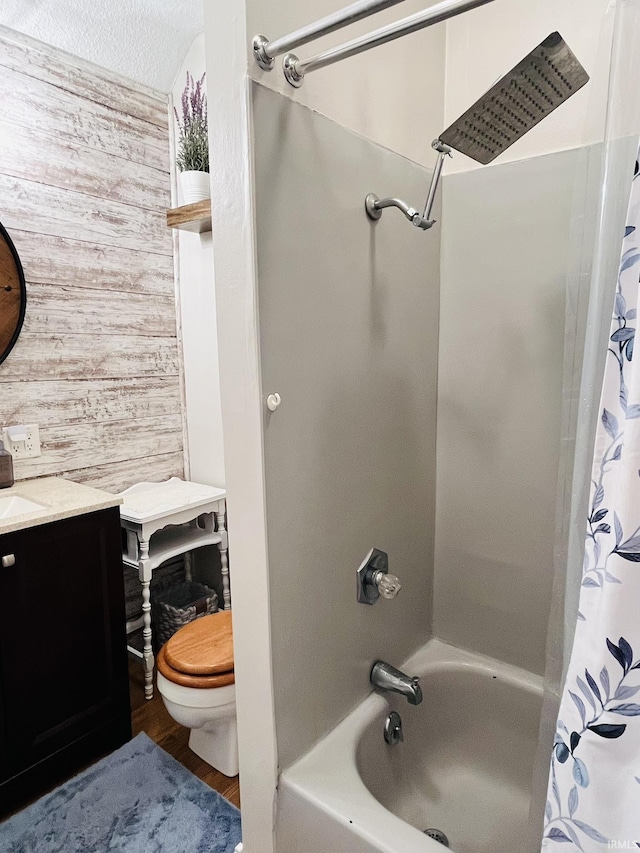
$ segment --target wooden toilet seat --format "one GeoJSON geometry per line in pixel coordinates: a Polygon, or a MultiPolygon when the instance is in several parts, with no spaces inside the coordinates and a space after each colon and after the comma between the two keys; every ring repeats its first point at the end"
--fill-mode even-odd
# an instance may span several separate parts
{"type": "Polygon", "coordinates": [[[160,650],[157,657],[158,671],[168,680],[179,685],[201,689],[220,687],[235,683],[233,653],[233,643],[231,611],[218,611],[191,622],[179,629],[160,650]]]}

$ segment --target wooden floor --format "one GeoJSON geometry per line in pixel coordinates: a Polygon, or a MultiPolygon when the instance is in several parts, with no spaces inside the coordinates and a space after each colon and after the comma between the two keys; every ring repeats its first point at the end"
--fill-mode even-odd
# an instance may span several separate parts
{"type": "Polygon", "coordinates": [[[207,764],[188,748],[189,730],[175,722],[166,710],[160,694],[155,690],[152,700],[144,700],[144,676],[141,661],[130,657],[129,666],[129,673],[133,737],[142,731],[195,775],[235,805],[240,809],[240,790],[238,777],[227,777],[207,764]]]}

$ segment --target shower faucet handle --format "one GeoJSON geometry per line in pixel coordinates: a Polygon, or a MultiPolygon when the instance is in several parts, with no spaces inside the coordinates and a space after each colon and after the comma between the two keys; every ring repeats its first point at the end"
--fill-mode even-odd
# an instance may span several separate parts
{"type": "Polygon", "coordinates": [[[401,588],[401,584],[397,576],[379,571],[374,578],[380,594],[383,598],[388,599],[395,598],[401,588]]]}
{"type": "Polygon", "coordinates": [[[387,599],[395,598],[401,588],[400,580],[394,575],[388,573],[388,554],[372,547],[357,571],[357,600],[361,603],[374,604],[380,596],[387,599]]]}

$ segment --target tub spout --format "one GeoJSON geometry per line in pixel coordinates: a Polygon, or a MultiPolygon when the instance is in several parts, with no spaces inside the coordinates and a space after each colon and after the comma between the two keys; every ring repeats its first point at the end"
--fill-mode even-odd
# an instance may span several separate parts
{"type": "Polygon", "coordinates": [[[411,677],[406,675],[389,664],[379,660],[374,663],[370,675],[370,680],[373,686],[381,690],[395,692],[405,696],[410,704],[417,705],[422,702],[422,693],[419,683],[419,677],[411,677]]]}

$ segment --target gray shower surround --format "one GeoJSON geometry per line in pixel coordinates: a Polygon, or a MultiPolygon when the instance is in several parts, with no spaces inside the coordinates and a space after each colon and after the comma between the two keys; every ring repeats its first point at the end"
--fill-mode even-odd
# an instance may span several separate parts
{"type": "Polygon", "coordinates": [[[429,183],[429,171],[262,86],[253,83],[257,245],[263,393],[281,393],[282,406],[264,422],[275,706],[280,767],[288,766],[340,720],[369,690],[370,665],[379,657],[397,666],[433,634],[446,641],[542,673],[553,568],[556,486],[560,445],[565,292],[576,187],[584,180],[585,150],[567,151],[444,177],[442,223],[425,234],[394,210],[372,225],[362,209],[366,194],[397,195],[419,206],[429,183]],[[356,603],[355,571],[371,546],[385,550],[404,587],[396,599],[371,606],[356,603]]]}
{"type": "Polygon", "coordinates": [[[280,766],[287,766],[333,726],[369,691],[369,670],[378,656],[396,665],[430,636],[435,498],[435,447],[440,235],[439,224],[426,235],[392,210],[373,226],[364,213],[365,194],[400,195],[420,205],[428,187],[430,172],[282,96],[254,83],[256,218],[263,392],[282,394],[282,405],[264,424],[275,708],[280,766]],[[370,606],[356,602],[355,571],[372,546],[388,551],[391,571],[399,575],[404,586],[396,599],[370,606]]]}
{"type": "MultiPolygon", "coordinates": [[[[582,215],[589,156],[598,163],[598,153],[584,147],[448,176],[444,181],[438,406],[437,489],[434,614],[434,633],[442,640],[543,674],[553,571],[557,484],[561,443],[562,390],[567,277],[574,263],[571,233],[575,209],[582,215]]],[[[600,171],[591,164],[590,184],[600,171]]]]}

